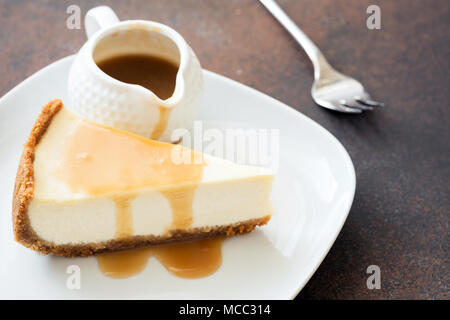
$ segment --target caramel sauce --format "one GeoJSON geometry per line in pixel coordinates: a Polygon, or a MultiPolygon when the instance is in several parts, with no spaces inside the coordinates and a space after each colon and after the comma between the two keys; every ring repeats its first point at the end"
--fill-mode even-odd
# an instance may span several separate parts
{"type": "MultiPolygon", "coordinates": [[[[115,238],[133,236],[133,220],[131,204],[136,195],[134,190],[146,187],[153,187],[161,192],[168,201],[172,210],[172,222],[168,229],[185,229],[191,227],[193,220],[193,200],[196,188],[202,177],[205,161],[198,161],[202,156],[194,151],[183,147],[143,138],[133,134],[102,126],[83,120],[76,120],[65,135],[61,153],[53,160],[56,164],[53,174],[66,183],[73,192],[108,196],[114,201],[116,208],[116,223],[115,238]],[[192,160],[179,163],[172,160],[174,148],[180,149],[184,159],[192,160]],[[122,191],[123,195],[116,195],[122,191]]],[[[168,271],[179,277],[194,278],[206,276],[218,269],[221,263],[221,247],[222,239],[211,239],[193,242],[160,246],[100,255],[97,260],[100,268],[108,277],[123,278],[139,273],[146,265],[149,258],[155,256],[168,271]]],[[[63,109],[58,116],[71,114],[63,109]]]]}
{"type": "MultiPolygon", "coordinates": [[[[133,134],[95,124],[85,120],[78,119],[71,123],[64,135],[64,142],[61,146],[61,152],[51,159],[54,164],[52,173],[68,186],[75,193],[85,193],[93,195],[103,195],[112,199],[116,207],[116,223],[115,238],[122,238],[134,235],[133,226],[132,202],[136,195],[135,190],[142,188],[155,188],[167,199],[172,210],[172,222],[168,229],[185,229],[191,227],[193,220],[193,202],[195,191],[201,180],[205,164],[201,154],[178,145],[174,145],[143,138],[133,134]],[[183,156],[184,162],[174,161],[172,157],[175,147],[183,156]]],[[[218,269],[221,263],[221,249],[222,239],[211,239],[193,242],[167,245],[100,255],[98,261],[101,270],[110,277],[123,278],[139,273],[146,265],[148,259],[154,255],[170,273],[180,277],[191,278],[205,277],[218,269]]],[[[62,110],[57,117],[67,116],[76,118],[68,111],[62,110]]]]}
{"type": "Polygon", "coordinates": [[[134,190],[147,187],[160,190],[169,202],[173,212],[173,219],[172,228],[182,229],[187,228],[193,223],[192,207],[195,190],[202,177],[204,162],[198,160],[201,155],[194,151],[183,147],[143,138],[133,134],[94,124],[84,120],[80,120],[70,129],[70,133],[66,135],[60,158],[55,160],[58,165],[54,169],[54,174],[68,185],[73,192],[110,196],[116,204],[116,238],[124,237],[133,235],[133,220],[131,208],[131,203],[135,196],[134,190]],[[178,148],[184,155],[184,159],[193,160],[179,163],[171,158],[174,148],[178,148]],[[116,194],[122,191],[126,194],[119,196],[107,194],[116,194]]]}
{"type": "Polygon", "coordinates": [[[110,76],[120,81],[127,83],[140,85],[148,89],[157,95],[160,99],[164,100],[170,98],[174,91],[176,83],[176,78],[179,66],[163,58],[144,54],[129,54],[116,56],[97,62],[98,67],[104,72],[110,76]]]}
{"type": "Polygon", "coordinates": [[[158,123],[155,126],[151,134],[151,139],[155,139],[155,140],[159,139],[167,127],[170,114],[170,113],[172,109],[171,108],[167,108],[163,106],[160,106],[159,109],[160,114],[158,123]]]}
{"type": "Polygon", "coordinates": [[[222,254],[221,249],[224,238],[213,238],[181,243],[171,244],[130,250],[118,252],[101,254],[97,258],[100,270],[107,276],[113,278],[126,278],[140,273],[145,267],[149,258],[154,257],[171,273],[176,276],[183,278],[198,278],[207,276],[213,273],[220,267],[222,260],[222,254]]]}
{"type": "Polygon", "coordinates": [[[73,192],[85,192],[89,194],[99,195],[117,191],[125,191],[148,187],[164,188],[176,184],[196,184],[201,180],[204,162],[199,160],[203,156],[192,150],[170,144],[144,138],[140,136],[91,123],[87,121],[80,121],[65,138],[65,141],[55,174],[70,186],[73,192]],[[172,161],[172,152],[175,147],[182,148],[182,152],[187,154],[184,158],[189,157],[196,160],[180,163],[172,161]]]}
{"type": "Polygon", "coordinates": [[[196,187],[196,186],[189,185],[187,186],[179,187],[175,189],[168,189],[161,192],[169,202],[172,210],[172,222],[171,229],[185,229],[192,225],[193,221],[193,213],[192,204],[196,187]]]}
{"type": "Polygon", "coordinates": [[[118,196],[114,196],[113,199],[116,205],[116,235],[115,233],[116,238],[122,238],[134,235],[133,234],[133,219],[131,207],[131,202],[135,197],[134,193],[130,195],[118,196]]]}

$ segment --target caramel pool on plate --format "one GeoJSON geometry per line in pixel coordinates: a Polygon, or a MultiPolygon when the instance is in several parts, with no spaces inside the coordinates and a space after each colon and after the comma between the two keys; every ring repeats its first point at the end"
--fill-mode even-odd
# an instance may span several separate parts
{"type": "Polygon", "coordinates": [[[171,273],[182,278],[199,278],[208,276],[215,272],[220,266],[222,262],[222,244],[225,238],[212,238],[180,243],[170,244],[110,253],[101,254],[97,258],[100,270],[107,276],[113,278],[126,278],[132,276],[141,272],[145,267],[149,258],[154,257],[171,273]]]}

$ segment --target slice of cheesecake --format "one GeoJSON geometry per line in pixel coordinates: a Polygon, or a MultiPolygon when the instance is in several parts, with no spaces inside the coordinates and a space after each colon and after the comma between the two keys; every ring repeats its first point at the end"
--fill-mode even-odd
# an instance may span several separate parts
{"type": "Polygon", "coordinates": [[[250,232],[257,226],[266,224],[269,220],[272,210],[270,199],[273,176],[268,170],[256,167],[243,166],[199,153],[181,146],[159,142],[90,122],[81,118],[65,108],[60,100],[55,100],[44,106],[24,147],[17,174],[13,200],[13,226],[16,240],[25,246],[44,254],[50,253],[63,256],[83,256],[174,241],[180,241],[220,235],[228,236],[250,232]]]}

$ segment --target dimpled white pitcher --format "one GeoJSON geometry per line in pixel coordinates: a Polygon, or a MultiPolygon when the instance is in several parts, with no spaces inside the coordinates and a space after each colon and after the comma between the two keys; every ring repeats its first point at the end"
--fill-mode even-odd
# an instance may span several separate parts
{"type": "Polygon", "coordinates": [[[81,116],[91,121],[118,129],[128,131],[142,136],[167,142],[172,142],[171,133],[178,128],[190,128],[202,102],[203,82],[201,66],[195,54],[180,34],[168,26],[155,22],[139,20],[132,20],[120,22],[110,7],[102,6],[91,9],[85,16],[85,25],[88,40],[79,51],[69,72],[68,91],[70,102],[68,107],[81,116]],[[165,58],[179,66],[174,91],[171,97],[163,101],[151,91],[141,86],[122,82],[106,74],[95,63],[111,57],[128,54],[146,54],[165,58]]]}

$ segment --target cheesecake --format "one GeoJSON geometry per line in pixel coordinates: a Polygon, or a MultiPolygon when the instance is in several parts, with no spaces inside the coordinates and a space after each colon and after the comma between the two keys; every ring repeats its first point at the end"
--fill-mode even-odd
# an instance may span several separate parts
{"type": "Polygon", "coordinates": [[[171,242],[191,240],[222,235],[227,236],[247,233],[268,222],[272,212],[270,197],[274,173],[266,169],[252,166],[243,166],[177,145],[149,139],[127,132],[97,124],[84,119],[63,106],[61,100],[54,100],[44,106],[32,129],[23,151],[17,173],[13,197],[13,224],[15,239],[24,246],[44,254],[52,254],[69,257],[90,255],[171,242]]]}

